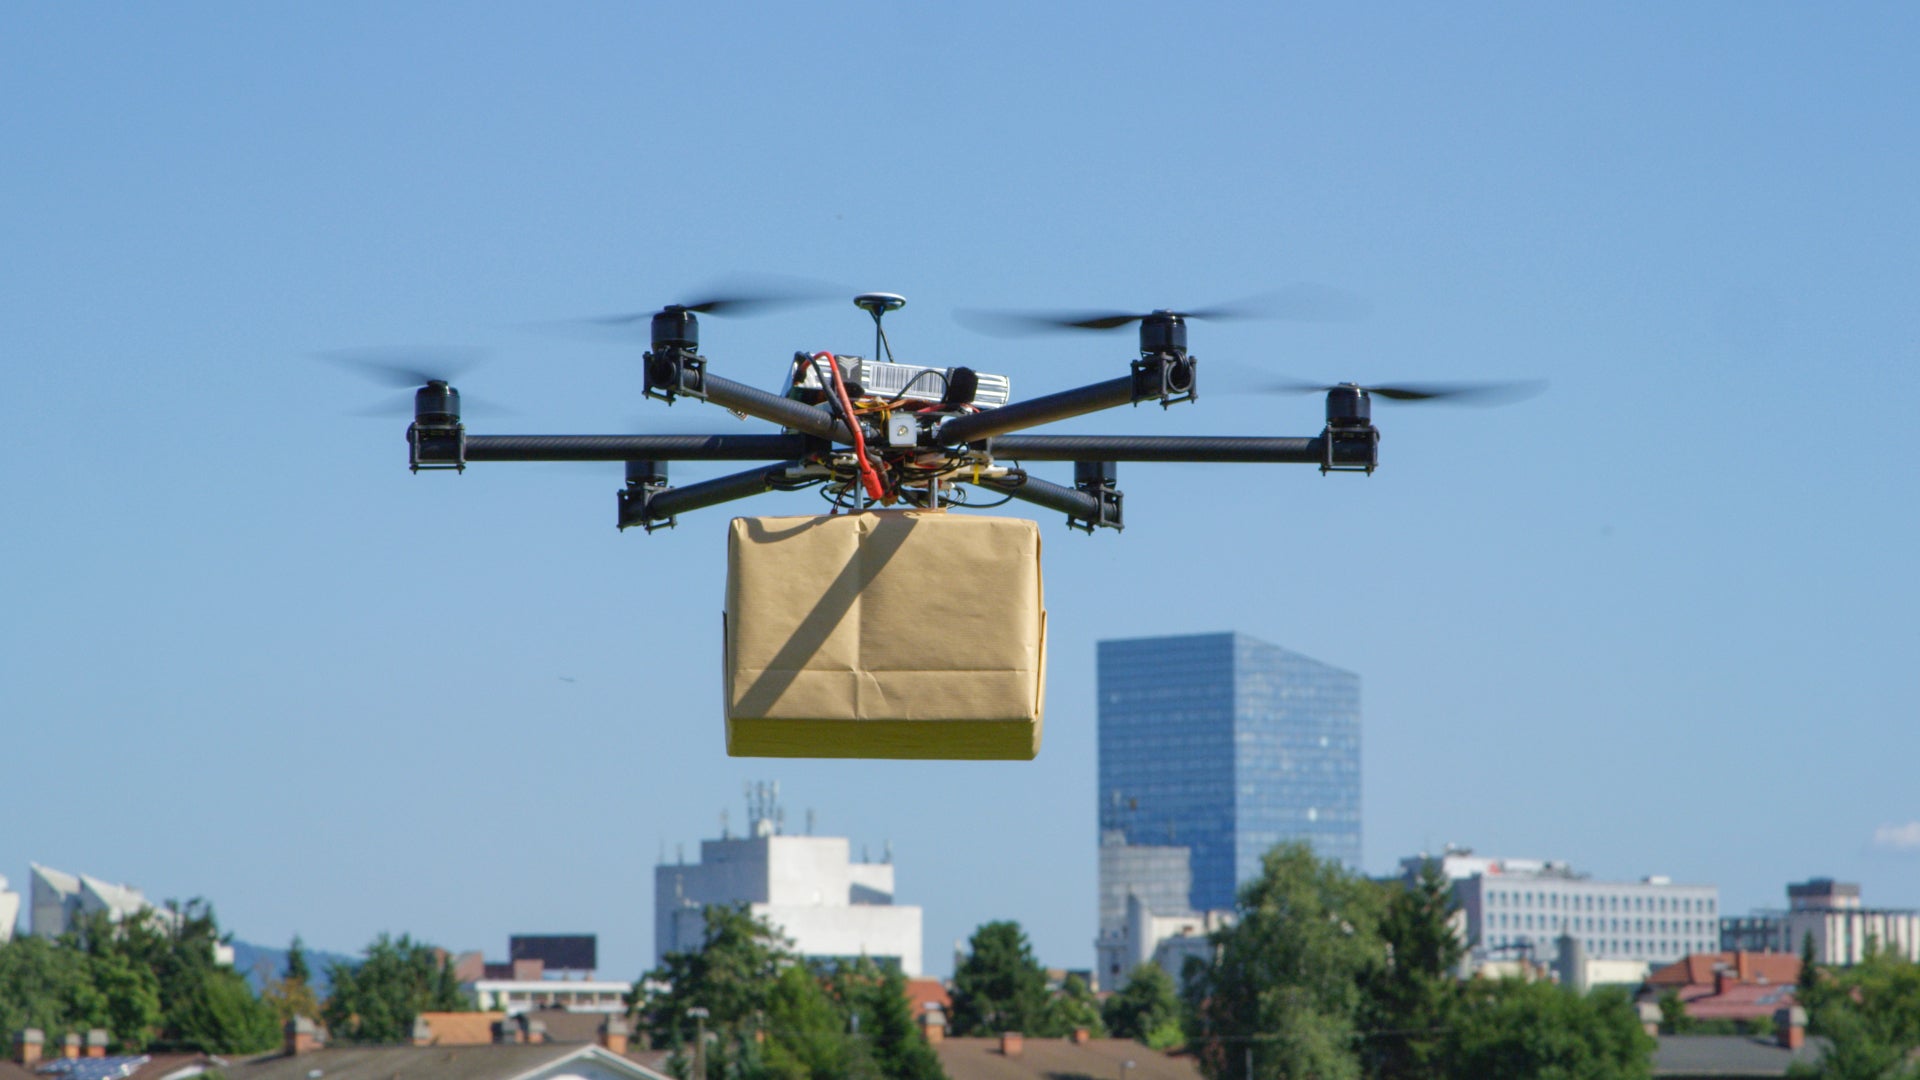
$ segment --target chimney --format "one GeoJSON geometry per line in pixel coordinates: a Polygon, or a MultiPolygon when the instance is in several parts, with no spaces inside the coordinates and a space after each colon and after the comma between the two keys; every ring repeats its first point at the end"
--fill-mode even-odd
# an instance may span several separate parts
{"type": "Polygon", "coordinates": [[[1736,969],[1739,982],[1746,983],[1754,981],[1753,970],[1755,958],[1753,954],[1745,950],[1736,950],[1735,955],[1736,969]]]}
{"type": "Polygon", "coordinates": [[[600,1026],[597,1040],[600,1046],[617,1056],[626,1054],[628,1048],[630,1028],[625,1017],[612,1013],[600,1026]]]}
{"type": "Polygon", "coordinates": [[[522,1014],[521,1020],[524,1030],[524,1042],[531,1045],[545,1044],[546,1040],[546,1026],[542,1020],[536,1019],[527,1014],[522,1014]]]}
{"type": "Polygon", "coordinates": [[[1804,1045],[1806,1032],[1807,1014],[1804,1008],[1798,1005],[1777,1009],[1774,1016],[1777,1043],[1782,1047],[1791,1050],[1798,1050],[1804,1045]]]}
{"type": "Polygon", "coordinates": [[[104,1058],[107,1052],[109,1037],[108,1032],[104,1029],[95,1028],[88,1031],[85,1037],[85,1056],[89,1058],[104,1058]]]}
{"type": "Polygon", "coordinates": [[[1714,995],[1719,996],[1727,994],[1730,987],[1734,985],[1737,981],[1734,973],[1722,968],[1714,972],[1714,995]]]}
{"type": "Polygon", "coordinates": [[[1071,1040],[1074,1044],[1083,1046],[1088,1044],[1090,1040],[1090,1032],[1088,1028],[1084,1027],[1076,1027],[1071,1034],[1071,1040]]]}
{"type": "Polygon", "coordinates": [[[999,1044],[1000,1052],[1006,1057],[1012,1058],[1020,1056],[1023,1050],[1024,1042],[1023,1033],[1010,1031],[1001,1033],[999,1044]]]}
{"type": "Polygon", "coordinates": [[[26,1028],[17,1034],[14,1041],[15,1053],[15,1061],[22,1066],[31,1069],[41,1061],[43,1053],[45,1040],[44,1032],[36,1028],[26,1028]]]}
{"type": "Polygon", "coordinates": [[[434,1037],[431,1024],[423,1014],[415,1018],[412,1027],[411,1041],[413,1046],[424,1047],[432,1045],[434,1037]]]}
{"type": "Polygon", "coordinates": [[[1643,1001],[1637,1004],[1637,1012],[1643,1029],[1648,1036],[1658,1036],[1661,1023],[1661,1012],[1658,1004],[1651,1001],[1643,1001]]]}
{"type": "Polygon", "coordinates": [[[62,1046],[63,1057],[70,1059],[79,1059],[82,1055],[82,1037],[77,1033],[69,1032],[63,1037],[62,1046]]]}
{"type": "Polygon", "coordinates": [[[296,1056],[317,1050],[321,1045],[320,1029],[314,1021],[304,1016],[293,1016],[283,1025],[284,1053],[288,1056],[296,1056]]]}

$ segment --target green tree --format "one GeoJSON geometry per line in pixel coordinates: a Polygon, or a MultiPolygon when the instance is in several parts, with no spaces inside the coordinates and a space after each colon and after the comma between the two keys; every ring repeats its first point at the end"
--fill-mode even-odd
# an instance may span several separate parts
{"type": "Polygon", "coordinates": [[[1137,966],[1130,972],[1125,986],[1109,998],[1103,1009],[1103,1021],[1114,1037],[1133,1039],[1153,1046],[1157,1040],[1165,1042],[1169,1030],[1176,1041],[1179,1037],[1180,1003],[1172,978],[1158,964],[1149,962],[1137,966]]]}
{"type": "Polygon", "coordinates": [[[781,970],[769,992],[766,1012],[767,1030],[758,1064],[751,1072],[767,1080],[876,1080],[881,1075],[862,1043],[848,1033],[848,1014],[839,1008],[804,965],[792,964],[781,970]]]}
{"type": "Polygon", "coordinates": [[[788,942],[768,923],[750,914],[745,905],[705,907],[703,939],[699,949],[666,954],[663,965],[641,977],[628,999],[639,1013],[654,1045],[683,1051],[692,1046],[699,1023],[687,1013],[694,1008],[707,1010],[704,1025],[710,1037],[709,1076],[732,1076],[744,1073],[759,1055],[755,1033],[761,1029],[771,1002],[770,994],[784,970],[797,964],[788,942]]]}
{"type": "Polygon", "coordinates": [[[1660,993],[1656,1002],[1660,1013],[1660,1028],[1663,1033],[1676,1035],[1694,1033],[1696,1025],[1695,1021],[1687,1013],[1685,1007],[1676,990],[1669,988],[1660,993]]]}
{"type": "Polygon", "coordinates": [[[1381,892],[1373,883],[1345,870],[1337,862],[1317,860],[1303,842],[1276,846],[1264,856],[1260,876],[1243,887],[1237,902],[1238,923],[1215,933],[1216,959],[1193,983],[1196,1030],[1189,1032],[1203,1071],[1214,1080],[1239,1080],[1254,1077],[1316,1077],[1322,1080],[1351,1080],[1362,1074],[1356,1045],[1366,986],[1373,985],[1386,956],[1379,932],[1381,892]]]}
{"type": "Polygon", "coordinates": [[[891,1080],[947,1080],[941,1064],[919,1028],[907,996],[907,978],[896,968],[882,970],[866,958],[834,974],[831,991],[858,1026],[859,1039],[881,1074],[891,1080]]]}
{"type": "Polygon", "coordinates": [[[78,1012],[86,1002],[99,1002],[93,985],[89,958],[79,949],[36,936],[25,936],[0,946],[0,1038],[10,1038],[13,1034],[32,1026],[57,1039],[58,1033],[84,1026],[78,1012]]]}
{"type": "Polygon", "coordinates": [[[1644,1033],[1631,1000],[1621,991],[1605,988],[1583,998],[1546,982],[1476,979],[1469,985],[1466,1002],[1455,1021],[1444,1048],[1447,1075],[1478,1080],[1641,1080],[1651,1075],[1652,1039],[1644,1033]]]}
{"type": "Polygon", "coordinates": [[[317,1020],[321,1015],[321,1006],[311,986],[311,974],[301,939],[297,934],[289,945],[284,973],[264,988],[262,998],[274,1012],[276,1023],[281,1025],[298,1015],[317,1020]]]}
{"type": "Polygon", "coordinates": [[[952,1027],[958,1035],[994,1035],[1009,1031],[1038,1034],[1047,1017],[1046,973],[1034,958],[1028,940],[1016,921],[995,921],[980,926],[969,941],[969,953],[954,975],[952,1027]]]}
{"type": "Polygon", "coordinates": [[[1363,1045],[1368,1074],[1386,1080],[1422,1080],[1441,1070],[1441,1045],[1460,1008],[1463,993],[1457,971],[1466,949],[1453,925],[1457,909],[1451,885],[1438,860],[1427,859],[1414,881],[1404,887],[1390,884],[1379,929],[1385,949],[1384,964],[1375,970],[1364,1019],[1368,1030],[1363,1045]]]}
{"type": "Polygon", "coordinates": [[[413,1022],[422,1011],[466,1011],[472,1007],[458,989],[449,960],[440,951],[405,934],[395,940],[382,932],[365,951],[365,958],[357,964],[333,964],[328,967],[332,991],[321,1012],[333,1039],[344,1042],[373,1043],[399,1043],[411,1037],[413,1022]]]}
{"type": "Polygon", "coordinates": [[[1042,1037],[1061,1037],[1070,1035],[1077,1029],[1085,1028],[1092,1036],[1103,1037],[1107,1034],[1099,1002],[1085,980],[1076,975],[1067,975],[1059,991],[1048,1000],[1043,1020],[1036,1034],[1042,1037]]]}
{"type": "Polygon", "coordinates": [[[1920,966],[1896,954],[1876,949],[1850,968],[1827,971],[1814,983],[1810,1006],[1804,997],[1802,1007],[1808,1007],[1811,1031],[1830,1039],[1830,1047],[1817,1066],[1799,1067],[1793,1075],[1831,1080],[1910,1080],[1920,1076],[1920,1067],[1912,1062],[1920,1048],[1920,966]]]}

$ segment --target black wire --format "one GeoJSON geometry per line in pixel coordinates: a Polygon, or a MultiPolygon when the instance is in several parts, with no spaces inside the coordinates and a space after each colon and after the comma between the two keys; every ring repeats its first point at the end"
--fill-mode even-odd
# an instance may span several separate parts
{"type": "MultiPolygon", "coordinates": [[[[945,372],[934,368],[925,368],[911,377],[898,393],[885,403],[890,406],[904,399],[908,391],[922,378],[928,375],[934,375],[941,379],[943,386],[943,397],[950,389],[950,382],[945,372]]],[[[889,360],[891,355],[889,349],[889,360]]]]}

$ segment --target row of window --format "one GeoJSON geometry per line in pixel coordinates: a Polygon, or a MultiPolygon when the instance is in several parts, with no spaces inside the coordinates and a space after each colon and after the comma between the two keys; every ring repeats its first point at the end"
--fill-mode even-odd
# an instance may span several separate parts
{"type": "Polygon", "coordinates": [[[1488,890],[1487,899],[1489,907],[1534,907],[1575,911],[1632,911],[1713,914],[1716,901],[1707,897],[1579,894],[1569,895],[1548,891],[1488,890]]]}
{"type": "MultiPolygon", "coordinates": [[[[1609,938],[1605,939],[1585,938],[1580,942],[1587,953],[1597,956],[1633,956],[1677,958],[1692,952],[1718,952],[1717,943],[1705,940],[1687,941],[1609,938]]],[[[1555,945],[1549,940],[1519,936],[1495,936],[1490,943],[1492,952],[1512,955],[1529,946],[1542,957],[1551,955],[1555,945]]]]}
{"type": "Polygon", "coordinates": [[[1711,919],[1661,919],[1642,917],[1607,917],[1573,916],[1502,912],[1488,915],[1488,923],[1496,929],[1566,929],[1578,932],[1624,932],[1672,934],[1709,934],[1717,930],[1711,919]]]}

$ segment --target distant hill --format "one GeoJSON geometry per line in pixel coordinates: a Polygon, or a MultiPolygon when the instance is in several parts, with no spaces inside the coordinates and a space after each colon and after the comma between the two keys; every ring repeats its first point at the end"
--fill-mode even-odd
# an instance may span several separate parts
{"type": "MultiPolygon", "coordinates": [[[[235,956],[234,969],[244,974],[257,994],[270,982],[284,974],[287,952],[285,948],[274,948],[235,940],[232,944],[235,956]]],[[[343,954],[327,953],[308,949],[305,954],[312,973],[311,987],[317,996],[324,999],[330,993],[330,980],[327,973],[329,966],[335,964],[356,965],[361,958],[343,954]]]]}

